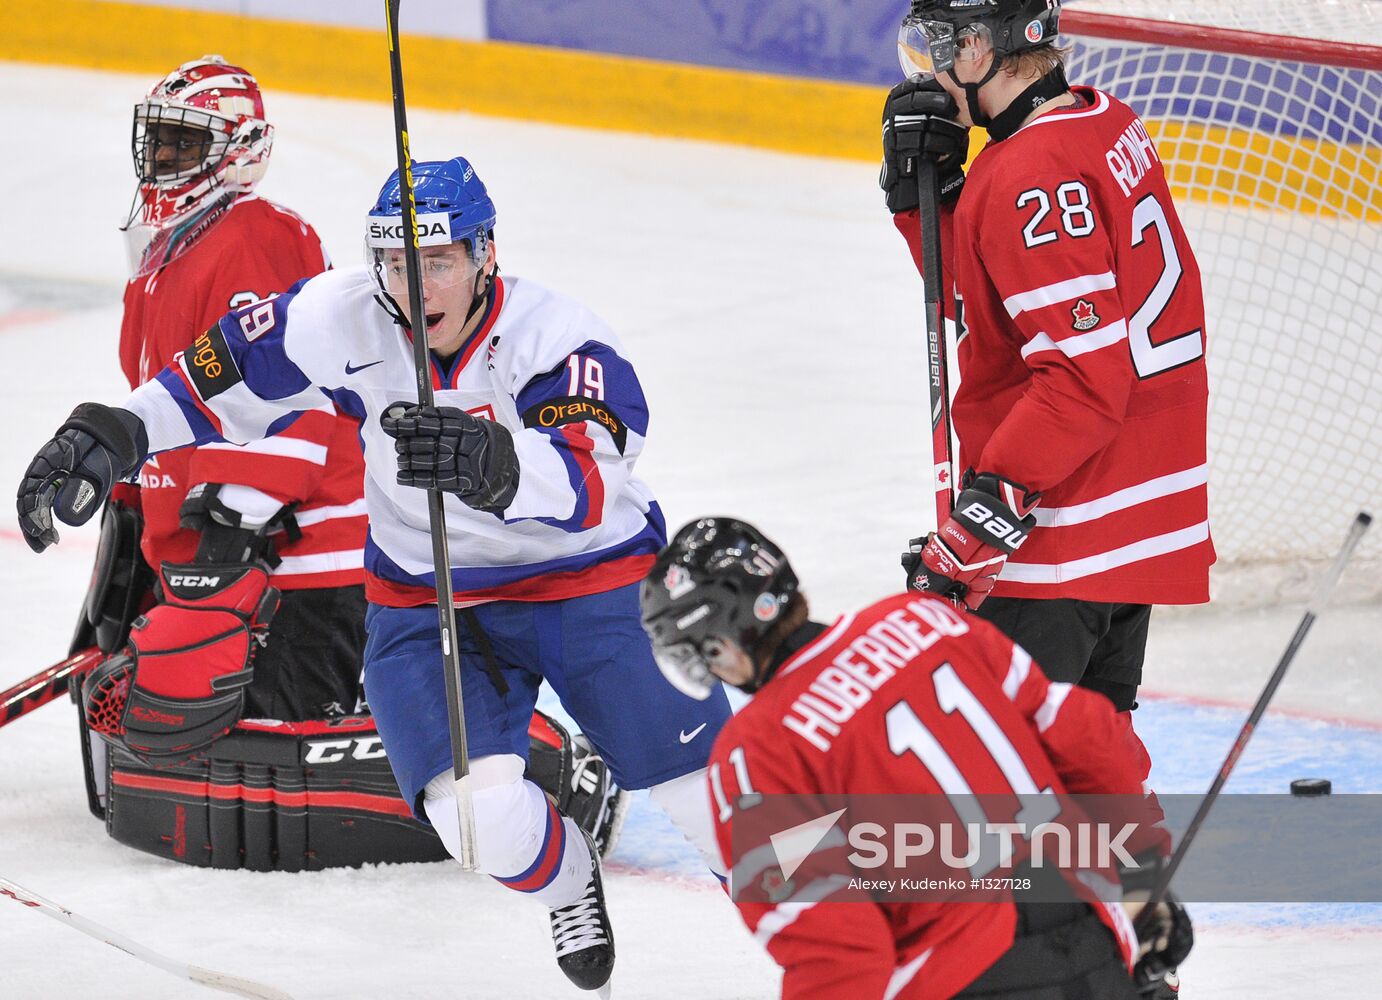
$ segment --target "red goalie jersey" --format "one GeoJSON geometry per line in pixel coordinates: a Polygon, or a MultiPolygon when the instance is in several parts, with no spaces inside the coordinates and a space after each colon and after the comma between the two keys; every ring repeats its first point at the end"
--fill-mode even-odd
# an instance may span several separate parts
{"type": "MultiPolygon", "coordinates": [[[[1010,794],[1020,771],[1037,789],[1080,794],[1127,794],[1140,801],[1146,757],[1106,698],[1081,688],[1051,683],[1025,652],[988,624],[933,598],[910,594],[891,597],[839,621],[815,641],[791,657],[745,708],[728,723],[715,743],[708,775],[720,849],[735,879],[757,880],[756,864],[773,864],[763,851],[731,857],[731,805],[744,794],[940,794],[961,782],[976,794],[1010,794]],[[841,683],[851,690],[841,701],[841,683]]],[[[833,902],[738,902],[741,914],[755,937],[784,969],[783,997],[816,1000],[942,1000],[964,989],[1013,944],[1017,913],[1013,902],[833,902]]],[[[1129,963],[1136,944],[1130,926],[1118,903],[1091,903],[1129,963]]],[[[1155,830],[1134,851],[1167,846],[1155,830]]]]}
{"type": "MultiPolygon", "coordinates": [[[[297,542],[276,536],[282,562],[273,573],[273,585],[286,590],[361,585],[366,518],[363,497],[363,461],[355,422],[336,411],[323,397],[324,408],[305,413],[275,437],[246,446],[219,444],[177,450],[151,459],[140,472],[140,502],[145,520],[143,548],[146,561],[156,568],[162,561],[191,562],[198,544],[198,533],[179,528],[179,510],[190,488],[202,482],[252,487],[283,505],[292,503],[303,535],[297,542]]],[[[228,311],[287,288],[326,269],[328,261],[317,233],[296,214],[254,195],[242,195],[192,248],[159,270],[130,280],[125,291],[120,347],[121,366],[133,389],[161,370],[228,311]]]]}
{"type": "MultiPolygon", "coordinates": [[[[991,143],[974,159],[955,212],[942,215],[945,270],[962,300],[958,356],[961,380],[952,405],[961,469],[992,472],[1043,494],[1035,531],[1008,561],[992,594],[1004,597],[1067,598],[1113,603],[1178,604],[1208,601],[1208,568],[1214,559],[1207,512],[1205,320],[1199,268],[1173,205],[1160,160],[1144,125],[1130,108],[1099,90],[1074,86],[1078,104],[1041,115],[1002,142],[991,143]]],[[[896,222],[918,255],[917,214],[898,215],[896,222]]]]}

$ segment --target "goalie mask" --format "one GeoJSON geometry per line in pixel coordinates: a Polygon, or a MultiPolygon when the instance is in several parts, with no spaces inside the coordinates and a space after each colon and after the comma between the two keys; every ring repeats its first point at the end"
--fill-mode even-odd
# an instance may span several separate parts
{"type": "MultiPolygon", "coordinates": [[[[662,551],[640,589],[642,626],[651,639],[655,658],[666,679],[681,692],[700,701],[710,696],[718,682],[711,670],[717,659],[731,652],[730,641],[755,661],[755,674],[761,671],[756,657],[761,641],[783,614],[798,588],[797,578],[781,549],[753,526],[731,517],[710,517],[685,525],[662,551]]],[[[757,676],[741,689],[755,691],[764,678],[757,676]]]]}
{"type": "Polygon", "coordinates": [[[250,191],[267,170],[274,128],[265,120],[262,96],[254,76],[214,54],[182,65],[156,84],[133,111],[132,154],[139,187],[124,227],[133,275],[149,274],[179,257],[219,220],[237,195],[250,191]]]}

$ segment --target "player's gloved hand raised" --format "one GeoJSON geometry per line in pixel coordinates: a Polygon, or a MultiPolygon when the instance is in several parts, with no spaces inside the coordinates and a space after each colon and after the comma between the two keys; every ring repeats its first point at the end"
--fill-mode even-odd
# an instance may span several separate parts
{"type": "Polygon", "coordinates": [[[500,514],[511,504],[519,486],[519,464],[511,433],[497,422],[474,416],[456,407],[424,407],[415,403],[399,402],[389,405],[381,416],[382,430],[395,439],[398,462],[398,484],[453,493],[473,509],[500,514]]]}
{"type": "Polygon", "coordinates": [[[883,159],[880,181],[889,210],[895,214],[916,209],[919,202],[916,180],[918,158],[922,156],[935,160],[939,168],[940,203],[945,204],[958,198],[964,182],[963,164],[968,152],[968,128],[958,123],[959,109],[953,99],[934,78],[916,75],[895,86],[888,96],[883,113],[883,159]]]}
{"type": "Polygon", "coordinates": [[[993,587],[1006,559],[1022,544],[1037,521],[1033,513],[1041,495],[1030,493],[1023,487],[991,473],[970,473],[951,516],[928,539],[914,539],[902,560],[909,588],[948,598],[972,611],[979,607],[993,587]]]}
{"type": "Polygon", "coordinates": [[[142,421],[133,412],[96,403],[78,404],[56,435],[41,448],[29,466],[18,489],[17,502],[19,525],[27,543],[36,553],[59,541],[53,518],[75,527],[85,523],[102,505],[116,483],[132,474],[147,457],[148,439],[142,421]]]}

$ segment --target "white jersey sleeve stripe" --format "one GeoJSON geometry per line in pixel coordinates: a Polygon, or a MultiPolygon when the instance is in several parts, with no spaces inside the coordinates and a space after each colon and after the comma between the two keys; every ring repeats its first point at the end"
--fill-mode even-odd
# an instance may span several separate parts
{"type": "Polygon", "coordinates": [[[362,569],[364,565],[364,549],[354,549],[305,555],[284,557],[280,563],[274,570],[274,575],[291,575],[362,569]]]}
{"type": "Polygon", "coordinates": [[[1022,348],[1021,355],[1024,360],[1035,354],[1050,351],[1058,351],[1067,357],[1072,358],[1099,350],[1122,342],[1127,339],[1127,323],[1121,319],[1093,331],[1059,340],[1054,340],[1044,332],[1039,333],[1022,348]]]}
{"type": "Polygon", "coordinates": [[[1010,700],[1015,700],[1019,691],[1029,675],[1032,662],[1031,656],[1020,646],[1014,644],[1010,666],[1003,683],[1003,691],[1010,700]]]}
{"type": "Polygon", "coordinates": [[[331,520],[363,516],[367,514],[367,508],[366,501],[362,498],[349,504],[343,505],[326,506],[304,510],[295,513],[294,517],[300,527],[305,527],[331,520]]]}
{"type": "Polygon", "coordinates": [[[1112,271],[1099,274],[1088,274],[1012,295],[1004,300],[1004,306],[1011,317],[1016,318],[1019,314],[1063,302],[1098,291],[1116,288],[1116,278],[1112,271]]]}
{"type": "Polygon", "coordinates": [[[1034,513],[1039,527],[1059,527],[1085,523],[1115,512],[1202,486],[1207,483],[1208,465],[1202,465],[1143,482],[1116,492],[1081,504],[1064,507],[1040,508],[1034,513]]]}
{"type": "Polygon", "coordinates": [[[1046,700],[1036,712],[1035,719],[1039,732],[1044,733],[1054,724],[1062,706],[1070,692],[1072,685],[1065,683],[1054,683],[1049,686],[1046,700]]]}
{"type": "Polygon", "coordinates": [[[907,963],[896,968],[890,979],[884,994],[883,1000],[894,1000],[905,987],[910,984],[917,974],[932,955],[934,948],[927,950],[907,963]]]}
{"type": "Polygon", "coordinates": [[[1030,584],[1054,584],[1083,578],[1136,562],[1184,549],[1207,540],[1210,536],[1208,520],[1189,527],[1136,542],[1116,549],[1061,563],[1029,563],[1015,562],[1010,558],[999,578],[1008,582],[1030,584]]]}

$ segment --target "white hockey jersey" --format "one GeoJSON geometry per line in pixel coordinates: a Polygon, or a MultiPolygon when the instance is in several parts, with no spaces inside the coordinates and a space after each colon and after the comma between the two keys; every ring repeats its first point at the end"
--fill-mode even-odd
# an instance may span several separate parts
{"type": "MultiPolygon", "coordinates": [[[[632,474],[647,431],[648,410],[638,379],[607,324],[578,303],[521,279],[497,277],[482,322],[448,366],[430,356],[436,405],[457,407],[498,422],[512,431],[521,469],[517,495],[502,516],[470,509],[455,496],[445,495],[448,541],[458,604],[497,600],[551,600],[611,590],[643,578],[665,537],[665,522],[648,488],[632,474]]],[[[144,420],[152,452],[221,439],[242,444],[275,432],[326,397],[360,421],[369,527],[365,553],[367,596],[373,602],[397,607],[436,603],[426,492],[397,484],[396,444],[380,427],[380,416],[391,403],[417,401],[411,332],[394,319],[369,271],[363,267],[321,273],[270,299],[229,313],[122,404],[144,420]]]]}

